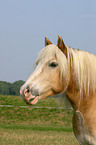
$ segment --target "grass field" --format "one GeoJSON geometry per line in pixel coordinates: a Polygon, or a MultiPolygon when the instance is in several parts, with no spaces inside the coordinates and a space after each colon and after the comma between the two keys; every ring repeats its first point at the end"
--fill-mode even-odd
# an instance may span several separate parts
{"type": "MultiPolygon", "coordinates": [[[[72,129],[72,117],[73,111],[71,110],[67,111],[67,115],[65,111],[66,110],[62,110],[54,108],[49,109],[45,108],[39,108],[40,109],[34,108],[30,108],[32,107],[26,108],[20,108],[17,106],[24,106],[26,105],[21,99],[19,96],[6,96],[0,95],[0,104],[3,105],[14,105],[17,107],[0,107],[0,144],[5,145],[29,145],[33,144],[31,145],[78,145],[78,144],[74,136],[72,129]]],[[[56,98],[49,98],[47,99],[42,101],[37,104],[40,107],[40,106],[45,107],[59,107],[59,105],[56,98]]]]}

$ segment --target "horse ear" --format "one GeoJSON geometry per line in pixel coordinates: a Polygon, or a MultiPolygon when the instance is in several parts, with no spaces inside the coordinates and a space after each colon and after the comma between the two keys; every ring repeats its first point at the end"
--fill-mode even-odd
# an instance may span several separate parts
{"type": "Polygon", "coordinates": [[[65,55],[67,58],[67,48],[63,41],[62,37],[59,35],[58,34],[58,38],[57,45],[58,47],[65,55]]]}
{"type": "Polygon", "coordinates": [[[46,46],[50,44],[52,44],[46,36],[45,38],[45,46],[46,46]]]}

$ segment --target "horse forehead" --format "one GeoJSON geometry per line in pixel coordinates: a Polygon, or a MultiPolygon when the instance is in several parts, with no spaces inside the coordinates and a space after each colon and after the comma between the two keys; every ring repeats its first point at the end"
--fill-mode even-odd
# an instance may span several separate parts
{"type": "Polygon", "coordinates": [[[56,45],[52,44],[49,45],[42,49],[41,50],[37,58],[36,62],[38,65],[38,61],[39,62],[43,63],[53,59],[56,59],[56,53],[57,55],[59,50],[60,51],[58,47],[56,45]]]}
{"type": "Polygon", "coordinates": [[[54,48],[52,47],[58,48],[58,46],[54,44],[50,44],[50,45],[45,46],[47,47],[43,47],[47,49],[48,48],[49,49],[50,48],[54,48]]]}
{"type": "Polygon", "coordinates": [[[54,52],[55,54],[58,49],[59,51],[59,49],[56,45],[52,44],[51,44],[47,46],[42,49],[41,50],[39,54],[39,56],[41,56],[48,55],[46,56],[50,55],[49,56],[54,54],[54,52]]]}

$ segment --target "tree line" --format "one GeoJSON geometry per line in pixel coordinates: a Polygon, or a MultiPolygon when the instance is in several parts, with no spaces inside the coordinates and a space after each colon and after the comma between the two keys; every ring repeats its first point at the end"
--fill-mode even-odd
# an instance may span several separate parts
{"type": "Polygon", "coordinates": [[[19,96],[20,95],[19,91],[20,93],[20,88],[24,83],[24,81],[22,80],[18,80],[20,81],[15,81],[14,83],[10,83],[5,81],[0,81],[0,94],[3,95],[14,95],[19,96]]]}

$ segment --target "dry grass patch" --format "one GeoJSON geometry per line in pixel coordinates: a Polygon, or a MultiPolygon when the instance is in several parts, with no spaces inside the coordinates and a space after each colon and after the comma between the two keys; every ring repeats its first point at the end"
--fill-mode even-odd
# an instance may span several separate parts
{"type": "Polygon", "coordinates": [[[37,131],[29,130],[25,130],[17,129],[19,130],[5,129],[0,129],[0,143],[3,145],[7,145],[5,144],[10,145],[10,144],[15,145],[31,145],[29,144],[36,145],[78,145],[78,144],[75,138],[73,133],[71,132],[65,132],[49,131],[37,131]]]}

